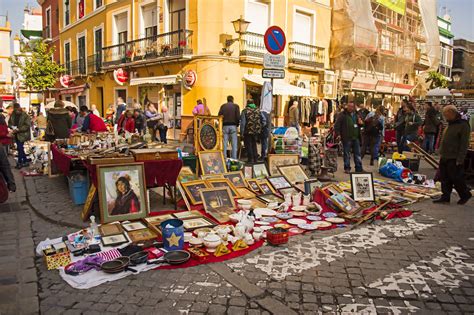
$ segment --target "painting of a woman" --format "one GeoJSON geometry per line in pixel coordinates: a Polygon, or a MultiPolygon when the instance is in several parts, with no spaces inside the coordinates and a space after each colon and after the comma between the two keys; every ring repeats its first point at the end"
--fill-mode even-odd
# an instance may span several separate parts
{"type": "Polygon", "coordinates": [[[140,203],[139,199],[131,187],[130,182],[130,178],[126,175],[118,178],[115,183],[117,196],[115,202],[114,206],[111,212],[111,215],[125,214],[132,213],[136,213],[140,211],[140,203]]]}

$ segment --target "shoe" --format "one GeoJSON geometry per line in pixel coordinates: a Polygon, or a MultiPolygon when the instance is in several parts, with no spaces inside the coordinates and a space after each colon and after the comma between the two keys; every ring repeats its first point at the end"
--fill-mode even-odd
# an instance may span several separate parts
{"type": "Polygon", "coordinates": [[[441,198],[435,199],[434,198],[433,203],[450,203],[450,200],[448,199],[446,199],[442,197],[441,198]]]}
{"type": "Polygon", "coordinates": [[[349,174],[350,174],[350,170],[344,170],[344,173],[349,174]]]}
{"type": "Polygon", "coordinates": [[[459,205],[463,205],[467,203],[468,201],[472,196],[472,195],[470,192],[469,195],[460,199],[457,203],[459,205]]]}

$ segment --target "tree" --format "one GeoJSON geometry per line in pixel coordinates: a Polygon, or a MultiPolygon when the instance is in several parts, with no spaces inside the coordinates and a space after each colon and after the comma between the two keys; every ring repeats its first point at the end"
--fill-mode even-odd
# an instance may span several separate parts
{"type": "Polygon", "coordinates": [[[426,79],[426,83],[428,83],[429,81],[430,85],[429,88],[432,89],[440,87],[441,88],[447,88],[449,83],[449,81],[443,75],[436,71],[430,71],[428,74],[428,78],[426,79]]]}
{"type": "Polygon", "coordinates": [[[54,47],[50,47],[45,43],[39,40],[34,46],[30,54],[18,57],[11,58],[12,65],[17,67],[23,79],[22,83],[28,90],[32,91],[43,92],[55,85],[59,74],[65,71],[65,69],[54,61],[53,62],[54,47]]]}

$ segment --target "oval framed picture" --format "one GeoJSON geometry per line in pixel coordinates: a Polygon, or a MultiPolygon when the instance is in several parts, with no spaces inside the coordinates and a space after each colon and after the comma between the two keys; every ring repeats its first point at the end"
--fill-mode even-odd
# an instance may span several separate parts
{"type": "Polygon", "coordinates": [[[216,128],[210,124],[206,123],[199,129],[199,142],[202,148],[206,150],[213,150],[217,147],[218,141],[218,136],[216,128]]]}

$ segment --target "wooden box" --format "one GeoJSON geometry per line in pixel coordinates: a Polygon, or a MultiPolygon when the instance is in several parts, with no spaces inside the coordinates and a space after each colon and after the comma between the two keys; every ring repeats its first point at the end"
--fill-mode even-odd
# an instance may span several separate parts
{"type": "Polygon", "coordinates": [[[155,148],[153,149],[138,149],[130,150],[134,156],[137,161],[159,160],[168,159],[176,159],[178,158],[178,154],[176,150],[169,149],[165,148],[155,148]]]}
{"type": "Polygon", "coordinates": [[[89,162],[91,165],[95,165],[116,164],[121,164],[134,163],[135,161],[134,157],[132,156],[111,157],[93,157],[93,156],[89,158],[89,162]]]}

